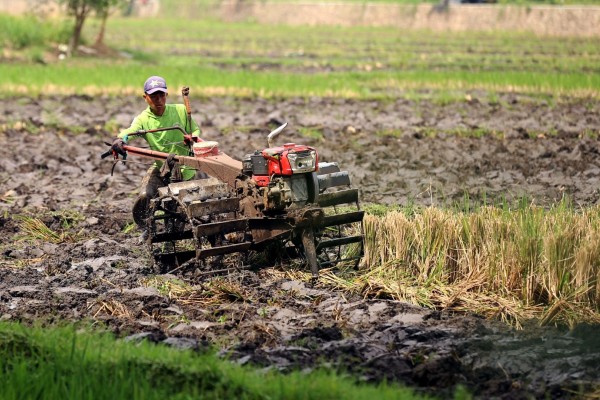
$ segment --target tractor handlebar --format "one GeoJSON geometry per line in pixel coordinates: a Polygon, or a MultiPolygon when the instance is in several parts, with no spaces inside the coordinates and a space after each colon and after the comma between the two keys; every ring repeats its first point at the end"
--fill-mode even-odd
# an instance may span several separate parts
{"type": "MultiPolygon", "coordinates": [[[[184,136],[188,134],[182,127],[178,126],[174,126],[170,127],[160,128],[155,129],[145,130],[139,130],[131,133],[126,136],[139,136],[144,135],[149,133],[153,133],[171,130],[177,130],[181,131],[184,136]]],[[[113,150],[109,148],[109,150],[101,154],[101,159],[104,159],[113,154],[113,150]]],[[[108,146],[112,146],[112,143],[105,142],[108,146]]]]}

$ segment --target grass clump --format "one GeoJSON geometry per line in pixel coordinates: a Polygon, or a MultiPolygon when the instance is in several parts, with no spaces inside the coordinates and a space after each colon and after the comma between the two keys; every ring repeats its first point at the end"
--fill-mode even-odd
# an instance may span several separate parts
{"type": "Polygon", "coordinates": [[[81,239],[84,235],[80,232],[73,232],[68,225],[65,229],[55,230],[48,227],[48,225],[38,218],[27,216],[16,216],[15,218],[18,222],[20,234],[19,238],[22,240],[31,241],[39,241],[57,244],[66,243],[74,243],[81,239]]]}
{"type": "Polygon", "coordinates": [[[16,324],[0,323],[0,396],[4,399],[30,398],[61,399],[69,398],[126,399],[242,398],[247,399],[314,399],[329,398],[362,399],[379,398],[383,399],[418,398],[408,390],[382,384],[378,386],[365,386],[324,371],[319,371],[308,374],[297,372],[285,376],[274,372],[259,372],[219,359],[210,351],[203,353],[176,350],[166,347],[145,342],[133,343],[114,339],[111,334],[76,330],[73,326],[48,328],[29,328],[16,324]]]}
{"type": "Polygon", "coordinates": [[[12,217],[17,223],[19,230],[18,239],[32,242],[39,241],[57,244],[66,243],[73,243],[78,241],[85,237],[83,230],[77,227],[85,218],[83,215],[76,211],[66,209],[51,212],[39,217],[24,214],[20,215],[15,215],[12,217]]]}

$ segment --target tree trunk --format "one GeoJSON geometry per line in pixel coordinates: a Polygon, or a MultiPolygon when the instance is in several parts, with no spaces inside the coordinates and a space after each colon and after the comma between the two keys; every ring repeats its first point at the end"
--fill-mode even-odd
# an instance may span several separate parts
{"type": "Polygon", "coordinates": [[[109,15],[108,8],[107,8],[102,11],[100,29],[96,38],[95,45],[99,46],[103,45],[104,35],[105,35],[106,23],[109,15]]]}
{"type": "Polygon", "coordinates": [[[80,43],[81,35],[86,17],[89,13],[90,9],[85,3],[79,5],[76,9],[72,10],[74,14],[75,18],[75,23],[72,36],[68,55],[73,55],[76,51],[80,43]]]}

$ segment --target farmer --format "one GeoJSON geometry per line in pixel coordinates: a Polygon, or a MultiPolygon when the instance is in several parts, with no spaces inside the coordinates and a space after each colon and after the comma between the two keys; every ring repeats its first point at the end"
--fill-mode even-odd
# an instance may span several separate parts
{"type": "MultiPolygon", "coordinates": [[[[188,134],[184,135],[181,130],[177,129],[139,135],[146,140],[152,150],[158,151],[170,154],[189,155],[189,145],[200,140],[200,127],[190,118],[191,125],[188,121],[188,115],[184,104],[165,104],[168,94],[167,85],[165,79],[159,76],[151,76],[145,81],[143,97],[149,106],[134,118],[130,127],[121,131],[113,142],[112,150],[121,155],[126,155],[123,144],[139,136],[128,136],[136,131],[179,126],[188,134]]],[[[196,176],[196,171],[186,166],[182,166],[174,171],[167,171],[163,162],[157,160],[148,170],[142,181],[139,195],[134,203],[132,212],[134,221],[143,232],[140,240],[145,240],[147,236],[146,227],[146,220],[149,215],[150,200],[158,195],[158,188],[166,185],[164,176],[178,177],[183,180],[190,180],[196,176]]],[[[206,177],[206,174],[199,173],[198,178],[206,177]]]]}

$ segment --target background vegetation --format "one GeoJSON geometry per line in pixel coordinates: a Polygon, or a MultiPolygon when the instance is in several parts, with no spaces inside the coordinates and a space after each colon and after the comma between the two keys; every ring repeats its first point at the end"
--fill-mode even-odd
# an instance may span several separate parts
{"type": "MultiPolygon", "coordinates": [[[[29,22],[6,16],[0,23],[15,21],[3,43],[4,50],[15,53],[20,47],[20,59],[34,63],[26,68],[16,63],[0,63],[0,88],[3,94],[25,93],[33,95],[43,92],[96,94],[100,93],[117,94],[136,93],[146,77],[159,71],[176,87],[186,84],[194,88],[195,95],[282,96],[328,96],[357,98],[434,97],[445,100],[463,100],[466,92],[474,90],[523,92],[549,96],[575,96],[598,97],[600,90],[600,44],[597,38],[544,38],[522,33],[439,33],[423,31],[403,31],[389,27],[349,27],[319,26],[315,27],[265,26],[249,22],[226,23],[201,19],[181,28],[181,20],[165,18],[149,19],[109,18],[104,42],[116,51],[98,57],[86,56],[57,61],[59,43],[65,42],[64,31],[55,29],[57,22],[36,20],[41,32],[56,32],[51,36],[44,36],[48,51],[42,55],[38,49],[33,56],[17,44],[27,39],[29,22]]],[[[83,37],[92,43],[100,27],[100,20],[89,20],[83,37]]]]}

